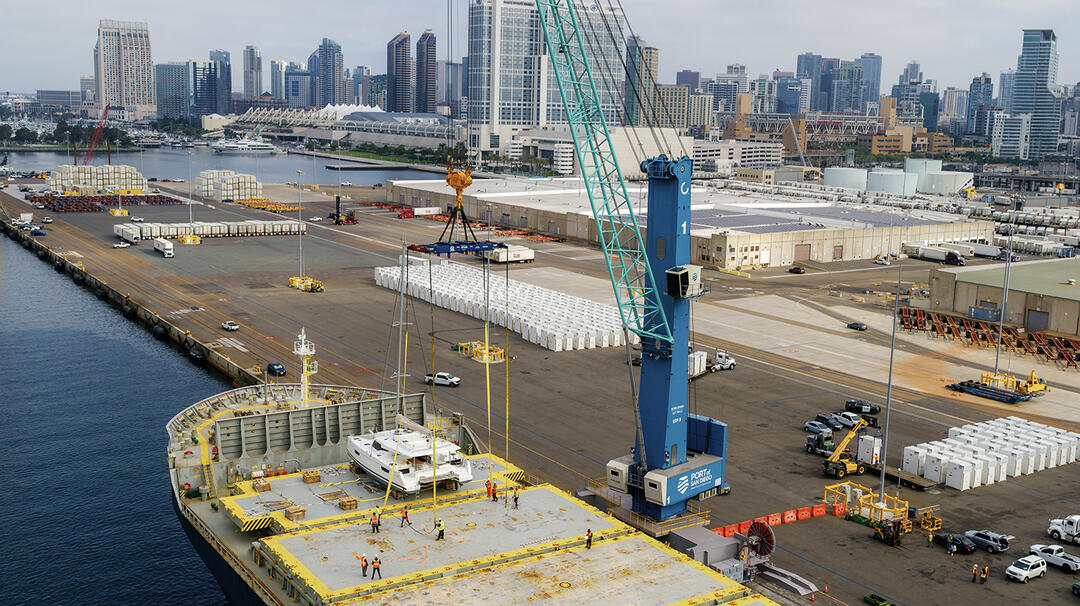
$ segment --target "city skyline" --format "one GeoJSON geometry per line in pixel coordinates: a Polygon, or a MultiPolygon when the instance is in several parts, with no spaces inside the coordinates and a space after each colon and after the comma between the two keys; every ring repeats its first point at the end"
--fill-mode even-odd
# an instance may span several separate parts
{"type": "MultiPolygon", "coordinates": [[[[694,70],[705,79],[723,71],[727,63],[745,63],[750,79],[776,70],[793,71],[797,55],[806,52],[847,59],[871,52],[882,56],[881,82],[893,82],[910,60],[919,60],[926,78],[937,80],[939,91],[949,86],[965,88],[982,71],[995,75],[1015,65],[1023,29],[1054,28],[1059,34],[1059,83],[1072,85],[1080,80],[1080,52],[1080,35],[1080,16],[1068,9],[1068,0],[1033,0],[1020,8],[1001,2],[959,2],[939,7],[918,0],[911,9],[934,10],[934,19],[910,19],[885,22],[857,3],[845,0],[808,16],[794,2],[775,0],[768,11],[759,6],[718,8],[706,0],[680,0],[684,10],[663,10],[644,0],[627,0],[623,3],[634,31],[661,51],[660,83],[674,83],[678,70],[694,70]],[[684,19],[691,13],[724,15],[725,21],[741,21],[744,26],[715,35],[715,19],[684,19]],[[836,14],[849,9],[851,18],[835,19],[836,14]],[[690,41],[709,40],[707,50],[690,41]],[[880,36],[882,27],[890,36],[880,36]]],[[[273,7],[284,2],[268,1],[254,14],[249,7],[212,5],[214,19],[201,18],[200,4],[212,8],[208,2],[193,2],[190,11],[152,10],[141,4],[117,3],[72,6],[63,22],[49,23],[52,43],[44,52],[28,53],[8,66],[0,90],[26,92],[41,89],[78,90],[79,77],[93,73],[86,50],[101,19],[148,22],[153,42],[154,64],[203,58],[209,49],[224,49],[241,58],[245,45],[258,46],[265,60],[303,61],[324,36],[341,44],[345,65],[385,63],[385,41],[399,31],[432,29],[439,40],[438,60],[458,60],[467,53],[464,5],[455,8],[454,52],[447,54],[446,5],[432,0],[419,0],[405,4],[363,6],[364,26],[358,29],[350,20],[289,19],[289,36],[279,35],[281,13],[273,7]],[[237,31],[237,21],[247,26],[237,31]]],[[[15,5],[8,12],[7,46],[16,48],[33,44],[40,33],[40,18],[29,6],[15,5]]],[[[355,4],[331,3],[343,12],[356,11],[355,4]]],[[[233,77],[234,90],[243,82],[233,77]]]]}

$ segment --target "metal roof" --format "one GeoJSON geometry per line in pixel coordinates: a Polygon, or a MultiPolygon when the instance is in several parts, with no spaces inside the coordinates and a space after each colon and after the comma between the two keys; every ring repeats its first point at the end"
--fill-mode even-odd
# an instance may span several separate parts
{"type": "MultiPolygon", "coordinates": [[[[1080,301],[1080,258],[1067,258],[1021,262],[1011,264],[1008,290],[1050,296],[1067,300],[1080,301]],[[1078,280],[1076,285],[1067,284],[1070,279],[1078,280]]],[[[1001,264],[990,267],[944,268],[939,271],[956,274],[956,281],[1000,288],[1003,282],[1005,265],[1001,264]]]]}

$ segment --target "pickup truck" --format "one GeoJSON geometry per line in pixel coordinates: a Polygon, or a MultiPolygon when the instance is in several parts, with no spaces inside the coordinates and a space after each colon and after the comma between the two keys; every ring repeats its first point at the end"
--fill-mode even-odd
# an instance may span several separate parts
{"type": "Polygon", "coordinates": [[[1080,570],[1080,557],[1065,552],[1063,547],[1058,545],[1047,545],[1035,544],[1030,546],[1030,554],[1037,556],[1045,560],[1048,564],[1060,567],[1064,572],[1071,573],[1075,573],[1080,570]]]}

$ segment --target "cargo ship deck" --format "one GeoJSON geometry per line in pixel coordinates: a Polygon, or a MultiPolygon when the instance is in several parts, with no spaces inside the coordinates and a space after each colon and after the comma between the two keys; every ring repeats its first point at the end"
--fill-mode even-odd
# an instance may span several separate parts
{"type": "Polygon", "coordinates": [[[548,484],[535,482],[522,470],[495,455],[479,453],[467,427],[425,410],[423,394],[400,396],[388,392],[331,385],[310,385],[306,408],[298,384],[244,387],[215,395],[184,410],[169,422],[169,460],[176,507],[197,549],[217,576],[238,579],[251,593],[230,594],[228,581],[221,582],[233,603],[306,604],[430,603],[451,597],[481,597],[504,605],[549,600],[562,603],[775,604],[740,584],[658,542],[612,516],[548,484]],[[455,490],[428,491],[414,496],[395,495],[347,460],[343,444],[349,435],[387,428],[400,421],[400,416],[458,442],[472,462],[474,479],[455,490]],[[380,558],[382,579],[373,579],[361,569],[360,557],[380,558]],[[376,534],[369,523],[377,505],[382,508],[382,522],[376,534]],[[436,541],[435,519],[445,522],[445,540],[436,541]],[[488,480],[498,485],[498,501],[488,497],[488,480]],[[401,524],[401,510],[407,506],[410,524],[401,524]],[[593,532],[592,548],[586,547],[586,532],[593,532]],[[511,495],[518,489],[518,507],[511,495]]]}

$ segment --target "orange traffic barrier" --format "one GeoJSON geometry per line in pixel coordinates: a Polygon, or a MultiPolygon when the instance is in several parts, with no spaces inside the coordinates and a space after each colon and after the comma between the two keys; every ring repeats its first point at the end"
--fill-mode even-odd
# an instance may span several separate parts
{"type": "Polygon", "coordinates": [[[738,530],[738,524],[730,524],[732,525],[727,525],[722,528],[722,536],[730,538],[734,536],[738,530]]]}
{"type": "Polygon", "coordinates": [[[844,516],[846,513],[846,503],[842,502],[841,503],[837,503],[833,505],[832,515],[836,516],[844,516]]]}
{"type": "Polygon", "coordinates": [[[738,524],[738,531],[740,534],[744,534],[747,532],[753,521],[752,520],[748,520],[738,524]]]}
{"type": "Polygon", "coordinates": [[[827,510],[825,504],[818,504],[811,507],[811,513],[812,517],[818,517],[826,515],[827,510]]]}
{"type": "Polygon", "coordinates": [[[777,526],[783,522],[783,514],[778,513],[767,515],[767,523],[771,526],[777,526]]]}
{"type": "Polygon", "coordinates": [[[756,518],[752,521],[757,522],[759,522],[764,524],[768,524],[769,522],[769,517],[767,516],[761,516],[763,517],[756,518]]]}
{"type": "Polygon", "coordinates": [[[784,524],[792,523],[798,520],[797,514],[797,510],[789,510],[782,513],[782,520],[784,524]]]}
{"type": "Polygon", "coordinates": [[[811,513],[812,507],[808,506],[806,507],[799,508],[796,510],[797,520],[803,520],[811,518],[811,513]]]}

